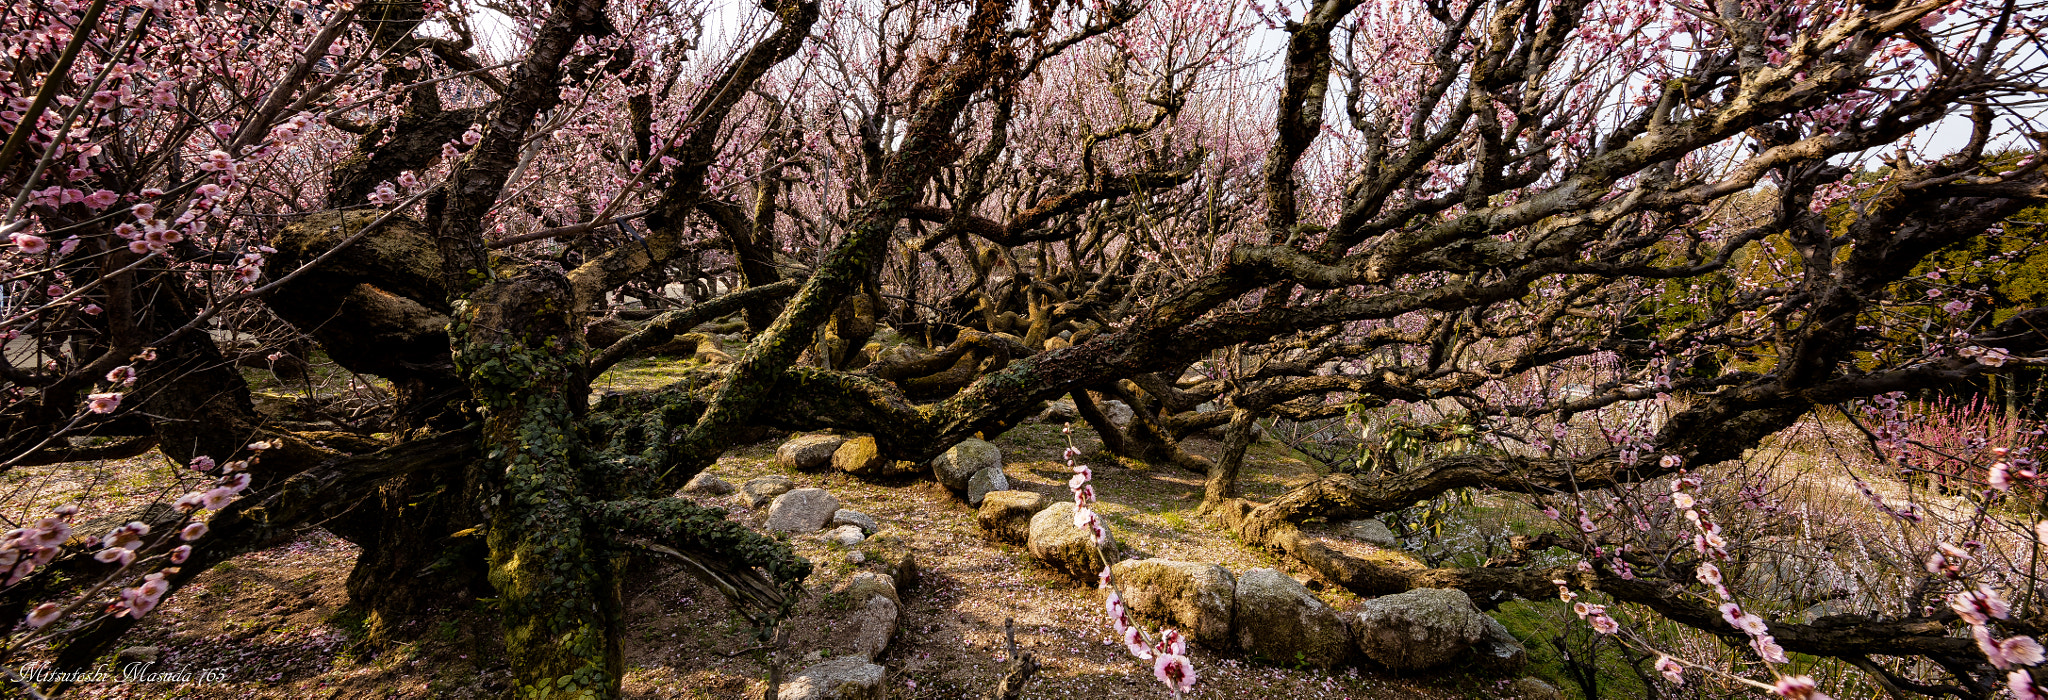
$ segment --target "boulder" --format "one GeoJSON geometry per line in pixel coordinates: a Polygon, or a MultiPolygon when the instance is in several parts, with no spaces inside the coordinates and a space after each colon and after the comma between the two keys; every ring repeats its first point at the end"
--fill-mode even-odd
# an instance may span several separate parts
{"type": "Polygon", "coordinates": [[[1003,463],[1000,449],[992,444],[982,440],[970,438],[962,441],[933,459],[931,463],[937,480],[949,489],[959,493],[968,490],[971,477],[984,470],[1001,467],[1003,463]]]}
{"type": "Polygon", "coordinates": [[[1490,616],[1482,616],[1487,627],[1484,636],[1472,646],[1471,653],[1477,665],[1490,672],[1505,675],[1517,674],[1525,668],[1529,659],[1526,648],[1503,624],[1490,616]]]}
{"type": "Polygon", "coordinates": [[[887,670],[859,656],[845,656],[824,661],[805,669],[786,681],[778,693],[777,700],[883,700],[886,694],[882,684],[887,670]]]}
{"type": "Polygon", "coordinates": [[[879,452],[878,445],[873,437],[861,437],[847,440],[836,449],[831,458],[831,464],[835,469],[858,476],[877,476],[891,471],[894,465],[893,460],[886,459],[879,452]]]}
{"type": "Polygon", "coordinates": [[[896,632],[901,608],[892,598],[879,595],[872,595],[867,597],[850,625],[854,633],[852,640],[853,653],[872,661],[886,649],[896,632]]]}
{"type": "Polygon", "coordinates": [[[1043,494],[1025,491],[993,491],[985,495],[978,512],[978,524],[986,538],[1021,545],[1028,542],[1032,517],[1050,505],[1050,500],[1043,494]]]}
{"type": "Polygon", "coordinates": [[[1387,549],[1400,549],[1401,543],[1388,526],[1376,519],[1364,519],[1345,522],[1341,526],[1343,534],[1347,537],[1387,549]]]}
{"type": "Polygon", "coordinates": [[[1048,567],[1078,581],[1095,582],[1105,559],[1110,562],[1117,561],[1120,548],[1112,533],[1103,546],[1100,556],[1089,532],[1074,524],[1075,505],[1071,502],[1060,502],[1039,512],[1030,519],[1027,547],[1032,556],[1048,567]]]}
{"type": "Polygon", "coordinates": [[[1010,487],[1006,475],[1000,466],[996,466],[976,472],[973,477],[969,479],[967,486],[967,500],[970,505],[978,507],[985,499],[986,494],[996,491],[1007,491],[1010,487]]]}
{"type": "Polygon", "coordinates": [[[705,471],[692,478],[681,490],[686,493],[710,496],[723,496],[731,493],[736,489],[733,485],[705,471]]]}
{"type": "Polygon", "coordinates": [[[833,516],[839,508],[838,500],[823,489],[808,488],[789,491],[775,498],[769,509],[765,527],[772,532],[810,533],[821,529],[833,516]]]}
{"type": "Polygon", "coordinates": [[[1238,645],[1245,651],[1276,663],[1291,665],[1298,663],[1327,668],[1345,662],[1353,654],[1353,642],[1342,615],[1319,599],[1300,583],[1286,574],[1273,569],[1251,569],[1238,574],[1235,595],[1234,625],[1238,645]]]}
{"type": "Polygon", "coordinates": [[[822,469],[831,464],[836,450],[846,441],[845,437],[832,435],[803,435],[787,441],[776,449],[776,464],[786,467],[807,471],[822,469]]]}
{"type": "Polygon", "coordinates": [[[1419,670],[1443,665],[1462,655],[1487,635],[1489,618],[1477,610],[1466,593],[1453,589],[1418,589],[1385,596],[1366,602],[1358,616],[1357,624],[1359,649],[1370,659],[1397,671],[1419,670]]]}
{"type": "Polygon", "coordinates": [[[865,539],[865,535],[858,525],[843,525],[835,528],[821,535],[821,539],[830,542],[836,542],[844,546],[850,547],[858,544],[865,539]]]}
{"type": "Polygon", "coordinates": [[[754,478],[744,483],[739,489],[751,507],[758,507],[781,495],[789,492],[792,488],[792,482],[786,477],[777,475],[754,478]]]}
{"type": "Polygon", "coordinates": [[[873,533],[879,529],[878,523],[870,516],[862,512],[846,509],[842,509],[835,512],[829,524],[834,526],[847,525],[852,525],[860,527],[863,533],[873,533]]]}
{"type": "Polygon", "coordinates": [[[1177,628],[1196,641],[1214,648],[1228,648],[1235,604],[1235,580],[1228,570],[1216,564],[1174,561],[1162,559],[1124,560],[1112,566],[1119,590],[1129,610],[1142,621],[1177,628]]]}

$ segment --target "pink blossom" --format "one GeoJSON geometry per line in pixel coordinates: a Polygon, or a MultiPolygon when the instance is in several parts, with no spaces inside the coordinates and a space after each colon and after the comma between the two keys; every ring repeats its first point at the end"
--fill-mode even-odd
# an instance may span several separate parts
{"type": "Polygon", "coordinates": [[[1192,665],[1185,656],[1177,654],[1163,654],[1156,659],[1154,666],[1155,676],[1171,690],[1181,693],[1190,691],[1197,681],[1197,677],[1192,665]]]}
{"type": "Polygon", "coordinates": [[[1139,659],[1153,659],[1153,654],[1143,637],[1143,632],[1135,626],[1123,626],[1122,631],[1122,641],[1130,652],[1139,659]]]}
{"type": "Polygon", "coordinates": [[[122,385],[132,385],[136,379],[136,372],[132,365],[123,365],[110,370],[106,376],[106,380],[111,383],[122,385]]]}
{"type": "Polygon", "coordinates": [[[2044,651],[2042,645],[2029,636],[2018,636],[2003,640],[1997,640],[1992,636],[1988,627],[1981,625],[1973,625],[1972,633],[1975,640],[1990,662],[1996,667],[2003,670],[2019,666],[2032,666],[2040,664],[2044,661],[2044,651]]]}
{"type": "Polygon", "coordinates": [[[2030,673],[2025,669],[2019,669],[2011,672],[2007,678],[2008,686],[2015,700],[2042,700],[2042,696],[2037,691],[2030,673]]]}
{"type": "Polygon", "coordinates": [[[2005,619],[2009,617],[2010,605],[2001,598],[1995,590],[1986,585],[1980,585],[1979,590],[1961,592],[1951,595],[1950,606],[1969,624],[1981,626],[1988,623],[1989,619],[2005,619]]]}
{"type": "Polygon", "coordinates": [[[48,242],[42,237],[26,233],[15,233],[10,236],[13,244],[25,254],[40,254],[48,250],[48,242]]]}
{"type": "Polygon", "coordinates": [[[1815,682],[1810,676],[1787,676],[1779,679],[1773,689],[1779,696],[1795,700],[1829,700],[1829,696],[1819,691],[1815,682]]]}
{"type": "Polygon", "coordinates": [[[26,624],[31,628],[40,628],[57,619],[61,611],[61,607],[54,603],[46,603],[39,605],[28,614],[26,624]]]}
{"type": "Polygon", "coordinates": [[[1660,656],[1654,667],[1670,682],[1676,685],[1683,685],[1683,668],[1679,663],[1667,656],[1660,656]]]}
{"type": "Polygon", "coordinates": [[[204,536],[208,531],[207,523],[194,521],[182,528],[180,534],[180,538],[185,541],[192,541],[204,536]]]}
{"type": "Polygon", "coordinates": [[[111,413],[117,409],[122,399],[122,393],[93,393],[88,396],[88,408],[93,413],[105,414],[111,413]]]}

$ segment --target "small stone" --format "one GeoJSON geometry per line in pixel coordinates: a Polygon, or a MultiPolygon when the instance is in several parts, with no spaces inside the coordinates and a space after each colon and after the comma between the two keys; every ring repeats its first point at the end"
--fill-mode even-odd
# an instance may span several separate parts
{"type": "Polygon", "coordinates": [[[156,646],[136,646],[123,649],[117,653],[116,664],[122,666],[134,663],[150,664],[158,661],[161,653],[160,648],[156,646]]]}
{"type": "Polygon", "coordinates": [[[736,489],[733,485],[707,472],[700,473],[689,481],[682,489],[685,493],[698,494],[710,496],[723,496],[731,493],[736,489]]]}
{"type": "Polygon", "coordinates": [[[982,471],[992,468],[1000,468],[1003,464],[1001,452],[994,444],[978,439],[970,438],[960,442],[933,459],[932,464],[934,475],[941,484],[955,492],[967,491],[972,477],[982,471]]]}
{"type": "Polygon", "coordinates": [[[809,488],[789,491],[775,498],[770,508],[765,528],[772,532],[811,533],[822,528],[839,508],[838,500],[823,489],[809,488]]]}
{"type": "Polygon", "coordinates": [[[866,555],[859,550],[849,551],[846,555],[846,559],[849,563],[858,565],[866,561],[866,555]]]}
{"type": "Polygon", "coordinates": [[[1342,527],[1344,535],[1350,538],[1362,541],[1384,549],[1400,549],[1401,543],[1388,526],[1376,519],[1365,519],[1345,522],[1342,527]]]}
{"type": "Polygon", "coordinates": [[[887,574],[871,572],[860,572],[833,590],[833,594],[844,596],[854,601],[863,601],[872,596],[882,596],[901,606],[901,599],[893,577],[887,574]]]}
{"type": "Polygon", "coordinates": [[[844,525],[829,531],[823,537],[826,541],[838,543],[845,546],[852,546],[858,544],[866,538],[858,525],[844,525]]]}
{"type": "Polygon", "coordinates": [[[755,478],[744,483],[740,489],[747,501],[749,506],[757,508],[777,497],[790,491],[793,487],[792,483],[788,477],[776,475],[755,478]]]}
{"type": "Polygon", "coordinates": [[[1028,541],[1032,517],[1051,504],[1044,494],[1026,491],[994,491],[985,495],[977,514],[978,525],[986,538],[1021,545],[1028,541]]]}
{"type": "Polygon", "coordinates": [[[829,524],[833,526],[846,525],[854,525],[859,527],[864,534],[873,533],[879,529],[878,523],[870,516],[862,512],[846,509],[842,509],[835,512],[829,524]]]}
{"type": "Polygon", "coordinates": [[[833,435],[804,435],[792,439],[778,447],[776,454],[776,461],[778,465],[805,471],[820,469],[830,465],[836,450],[846,441],[845,437],[833,435]]]}
{"type": "Polygon", "coordinates": [[[1011,487],[1001,466],[995,466],[976,472],[973,477],[969,479],[967,486],[967,500],[970,505],[978,507],[984,500],[986,494],[996,491],[1007,491],[1011,487]]]}
{"type": "Polygon", "coordinates": [[[778,700],[883,700],[885,693],[883,686],[886,669],[858,656],[846,656],[827,660],[805,669],[785,683],[778,694],[778,700]]]}

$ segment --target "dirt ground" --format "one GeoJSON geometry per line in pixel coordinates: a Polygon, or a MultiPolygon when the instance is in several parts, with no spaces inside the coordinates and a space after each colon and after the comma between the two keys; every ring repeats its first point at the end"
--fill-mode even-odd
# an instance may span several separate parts
{"type": "MultiPolygon", "coordinates": [[[[498,698],[510,675],[493,626],[481,609],[452,611],[412,633],[413,642],[376,650],[359,643],[360,619],[350,614],[343,586],[357,551],[323,532],[311,531],[288,545],[248,556],[208,573],[145,620],[126,645],[155,649],[157,672],[220,671],[224,682],[87,683],[72,698],[498,698]]],[[[815,474],[781,470],[771,461],[775,440],[732,452],[710,471],[735,484],[772,472],[789,476],[798,488],[818,487],[904,534],[922,573],[907,593],[898,635],[882,658],[890,697],[956,699],[987,693],[1004,667],[1003,622],[1014,619],[1017,642],[1043,665],[1026,698],[1167,698],[1149,668],[1112,643],[1097,590],[1067,581],[1037,566],[1021,547],[989,542],[980,536],[972,508],[927,478],[869,484],[835,472],[815,474]]],[[[759,698],[766,675],[752,635],[717,593],[675,568],[649,564],[634,569],[628,579],[625,694],[630,698],[759,698]]],[[[1284,566],[1266,554],[1246,548],[1196,515],[1202,483],[1194,473],[1124,468],[1107,456],[1093,456],[1101,507],[1120,540],[1139,555],[1214,562],[1233,570],[1284,566]]],[[[1251,663],[1237,653],[1195,646],[1192,656],[1201,680],[1192,698],[1509,698],[1508,679],[1478,677],[1456,671],[1425,677],[1397,677],[1380,671],[1293,669],[1251,663]]],[[[796,536],[791,543],[817,565],[781,656],[787,675],[838,652],[850,605],[830,592],[858,570],[845,547],[796,536]]],[[[1012,486],[1065,498],[1066,467],[1056,461],[1064,444],[1056,425],[1025,425],[999,438],[1012,486]]],[[[1315,476],[1310,467],[1269,443],[1254,448],[1242,482],[1249,496],[1262,499],[1315,476]]],[[[766,513],[729,497],[704,501],[728,507],[736,519],[758,526],[766,513]]],[[[1361,601],[1337,589],[1319,593],[1338,609],[1355,609],[1361,601]]],[[[1080,447],[1091,452],[1099,445],[1079,427],[1080,447]]],[[[1217,445],[1196,439],[1191,449],[1213,455],[1217,445]]]]}

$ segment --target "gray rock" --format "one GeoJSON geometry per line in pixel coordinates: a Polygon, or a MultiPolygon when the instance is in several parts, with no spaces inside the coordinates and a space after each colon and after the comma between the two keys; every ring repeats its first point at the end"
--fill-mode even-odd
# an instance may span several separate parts
{"type": "Polygon", "coordinates": [[[682,489],[685,493],[700,494],[710,496],[722,496],[732,493],[735,489],[734,485],[706,472],[699,474],[690,480],[682,489]]]}
{"type": "Polygon", "coordinates": [[[1510,696],[1522,700],[1563,700],[1563,695],[1559,690],[1546,682],[1533,677],[1523,677],[1510,684],[1510,696]]]}
{"type": "Polygon", "coordinates": [[[935,476],[941,484],[956,492],[968,491],[969,482],[974,475],[988,468],[1000,468],[1003,463],[1000,449],[992,444],[982,440],[970,438],[962,441],[935,458],[931,462],[935,476]]]}
{"type": "Polygon", "coordinates": [[[842,545],[850,547],[858,544],[865,539],[865,535],[858,525],[845,525],[832,529],[820,537],[829,542],[836,542],[842,545]]]}
{"type": "Polygon", "coordinates": [[[1525,647],[1506,627],[1493,617],[1482,615],[1487,628],[1484,636],[1472,646],[1471,653],[1478,665],[1489,671],[1503,675],[1519,673],[1527,665],[1528,655],[1525,647]]]}
{"type": "Polygon", "coordinates": [[[792,488],[792,482],[787,477],[776,475],[755,478],[746,482],[741,486],[740,490],[747,500],[750,507],[758,507],[781,495],[789,492],[792,488]]]}
{"type": "Polygon", "coordinates": [[[977,516],[978,524],[985,536],[991,539],[1020,545],[1028,542],[1032,517],[1050,505],[1050,501],[1042,494],[1025,491],[993,491],[985,495],[979,507],[977,516]]]}
{"type": "Polygon", "coordinates": [[[996,491],[1009,491],[1010,485],[1006,476],[1000,465],[976,472],[969,480],[967,486],[967,500],[970,505],[978,507],[985,499],[986,494],[996,491]]]}
{"type": "Polygon", "coordinates": [[[1113,567],[1119,590],[1129,610],[1137,617],[1147,622],[1177,628],[1198,642],[1219,649],[1228,648],[1235,604],[1235,580],[1228,570],[1216,564],[1148,559],[1137,561],[1128,560],[1116,563],[1113,567]]]}
{"type": "Polygon", "coordinates": [[[1070,396],[1048,403],[1046,408],[1033,418],[1036,423],[1063,423],[1078,420],[1078,409],[1070,396]]]}
{"type": "Polygon", "coordinates": [[[120,650],[117,654],[116,665],[123,666],[136,663],[153,664],[159,660],[161,653],[160,647],[154,646],[134,646],[120,650]]]}
{"type": "Polygon", "coordinates": [[[1103,565],[1104,558],[1110,562],[1118,561],[1120,548],[1112,532],[1102,547],[1102,555],[1098,557],[1097,548],[1089,532],[1074,524],[1075,505],[1071,502],[1060,502],[1040,511],[1030,519],[1027,547],[1032,556],[1048,567],[1078,581],[1094,582],[1103,565]]]}
{"type": "Polygon", "coordinates": [[[766,527],[771,532],[811,533],[819,530],[830,520],[839,508],[838,500],[823,489],[808,488],[789,491],[775,498],[769,509],[766,527]]]}
{"type": "Polygon", "coordinates": [[[778,700],[883,700],[886,695],[882,684],[887,669],[859,656],[846,656],[825,661],[805,669],[785,682],[778,695],[778,700]]]}
{"type": "Polygon", "coordinates": [[[897,629],[900,606],[890,598],[880,595],[871,595],[865,599],[865,603],[856,615],[851,626],[854,631],[852,642],[855,654],[872,661],[886,649],[897,629]]]}
{"type": "Polygon", "coordinates": [[[858,565],[864,563],[867,558],[864,552],[855,550],[847,552],[845,559],[848,563],[858,565]]]}
{"type": "Polygon", "coordinates": [[[842,509],[835,512],[829,524],[834,526],[843,525],[854,525],[860,527],[864,534],[876,532],[879,528],[878,523],[870,516],[862,512],[846,509],[842,509]]]}
{"type": "Polygon", "coordinates": [[[1401,543],[1388,526],[1376,519],[1364,519],[1345,522],[1342,526],[1343,535],[1358,540],[1386,549],[1400,549],[1401,543]]]}
{"type": "Polygon", "coordinates": [[[1478,611],[1463,591],[1452,589],[1418,589],[1380,597],[1365,603],[1357,619],[1359,649],[1369,658],[1396,671],[1427,669],[1450,662],[1487,636],[1489,618],[1478,611]]]}
{"type": "Polygon", "coordinates": [[[849,599],[858,604],[871,596],[884,596],[901,607],[901,599],[893,577],[887,574],[871,572],[859,572],[835,588],[832,593],[849,599]]]}
{"type": "Polygon", "coordinates": [[[776,449],[776,461],[779,465],[806,471],[822,469],[831,464],[835,451],[846,441],[845,437],[832,435],[803,435],[787,441],[776,449]]]}
{"type": "Polygon", "coordinates": [[[1237,576],[1234,622],[1238,645],[1247,652],[1278,663],[1289,664],[1301,663],[1326,668],[1343,663],[1353,654],[1353,642],[1342,615],[1319,599],[1292,577],[1273,569],[1250,569],[1237,576]]]}
{"type": "Polygon", "coordinates": [[[1099,403],[1105,418],[1114,426],[1120,429],[1129,425],[1134,420],[1135,415],[1132,409],[1122,401],[1112,399],[1099,403]]]}

